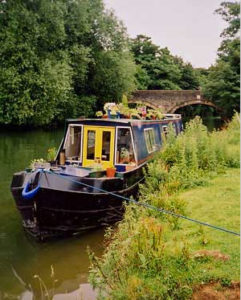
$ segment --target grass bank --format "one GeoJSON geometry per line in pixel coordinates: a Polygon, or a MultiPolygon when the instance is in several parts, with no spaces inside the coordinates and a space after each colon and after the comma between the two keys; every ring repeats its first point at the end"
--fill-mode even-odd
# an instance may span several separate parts
{"type": "MultiPolygon", "coordinates": [[[[214,287],[220,290],[231,285],[233,281],[239,280],[239,238],[229,234],[195,224],[190,222],[132,205],[127,205],[124,218],[115,230],[108,230],[106,234],[107,246],[105,254],[99,260],[91,253],[92,263],[90,279],[93,286],[99,289],[99,298],[118,299],[190,299],[199,286],[216,282],[220,284],[214,287]]],[[[175,138],[171,131],[163,149],[154,162],[149,164],[145,184],[140,187],[141,194],[140,201],[147,202],[159,207],[235,231],[239,231],[239,134],[240,124],[237,114],[225,130],[209,134],[199,118],[189,123],[185,133],[175,138]]]]}

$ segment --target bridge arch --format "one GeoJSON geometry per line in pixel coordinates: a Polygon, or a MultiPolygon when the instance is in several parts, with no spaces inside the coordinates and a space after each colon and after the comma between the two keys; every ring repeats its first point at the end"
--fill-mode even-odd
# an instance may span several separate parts
{"type": "Polygon", "coordinates": [[[220,108],[213,103],[209,101],[204,100],[200,101],[194,100],[195,101],[191,101],[180,103],[179,103],[169,108],[168,113],[175,113],[178,109],[188,106],[196,105],[200,105],[209,106],[215,108],[217,112],[221,113],[223,111],[220,108]]]}

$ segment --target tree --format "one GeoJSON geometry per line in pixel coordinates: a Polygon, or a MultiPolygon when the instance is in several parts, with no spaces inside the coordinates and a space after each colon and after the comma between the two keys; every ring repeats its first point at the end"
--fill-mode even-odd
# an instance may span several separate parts
{"type": "Polygon", "coordinates": [[[0,54],[0,124],[25,125],[44,125],[62,121],[67,117],[92,114],[96,106],[108,99],[114,101],[120,100],[122,94],[132,91],[135,87],[135,70],[133,59],[128,50],[128,39],[125,27],[114,15],[112,11],[106,11],[102,0],[9,0],[0,2],[0,39],[1,43],[0,54]]]}
{"type": "Polygon", "coordinates": [[[228,22],[228,26],[222,33],[223,40],[218,51],[218,58],[216,61],[215,65],[210,68],[208,78],[206,83],[204,83],[203,90],[205,96],[216,103],[219,107],[223,108],[227,116],[231,117],[234,111],[240,111],[240,39],[238,35],[240,28],[240,6],[238,2],[223,2],[218,10],[216,10],[216,13],[220,14],[225,21],[228,22]]]}
{"type": "Polygon", "coordinates": [[[185,62],[179,57],[173,56],[167,48],[162,48],[152,43],[151,38],[143,35],[139,35],[131,41],[131,50],[134,56],[137,67],[136,79],[138,88],[141,89],[171,89],[175,90],[186,89],[197,89],[199,86],[199,82],[194,70],[191,64],[185,62]]]}

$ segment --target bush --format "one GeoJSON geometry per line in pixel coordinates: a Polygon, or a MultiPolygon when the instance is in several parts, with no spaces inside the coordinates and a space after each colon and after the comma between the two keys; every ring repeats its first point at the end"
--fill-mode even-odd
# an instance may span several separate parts
{"type": "MultiPolygon", "coordinates": [[[[185,235],[179,232],[180,226],[178,218],[129,204],[126,209],[123,221],[119,223],[117,231],[108,230],[107,238],[110,242],[102,258],[98,259],[91,253],[92,267],[90,273],[90,282],[99,289],[99,299],[104,299],[107,293],[109,299],[190,299],[194,285],[215,280],[218,275],[206,273],[206,269],[213,265],[213,258],[209,257],[205,260],[197,260],[190,253],[190,248],[185,235]]],[[[239,117],[237,113],[225,130],[209,133],[200,118],[196,118],[189,123],[185,131],[176,138],[170,126],[168,135],[161,152],[149,165],[145,175],[147,180],[140,187],[140,201],[149,203],[155,206],[180,214],[185,214],[186,208],[186,203],[178,197],[177,192],[196,186],[206,184],[210,178],[219,172],[224,172],[227,167],[238,167],[239,157],[239,117]],[[234,152],[229,149],[236,149],[234,152]]],[[[207,239],[204,234],[203,227],[196,232],[198,243],[201,235],[202,245],[207,245],[207,239]]]]}

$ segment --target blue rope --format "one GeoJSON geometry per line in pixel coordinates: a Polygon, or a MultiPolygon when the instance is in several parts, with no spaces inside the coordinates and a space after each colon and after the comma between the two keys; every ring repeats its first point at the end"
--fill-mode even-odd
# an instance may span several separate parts
{"type": "Polygon", "coordinates": [[[166,210],[165,209],[156,207],[147,203],[140,202],[114,193],[85,183],[77,181],[62,175],[49,171],[45,170],[44,172],[58,176],[63,178],[68,181],[85,186],[91,188],[92,188],[103,193],[103,192],[126,201],[131,202],[137,205],[141,206],[158,211],[159,212],[174,216],[175,217],[181,218],[195,223],[205,226],[218,230],[228,233],[238,236],[240,236],[240,233],[239,233],[220,227],[201,221],[187,217],[183,215],[177,214],[173,212],[166,210]]]}

